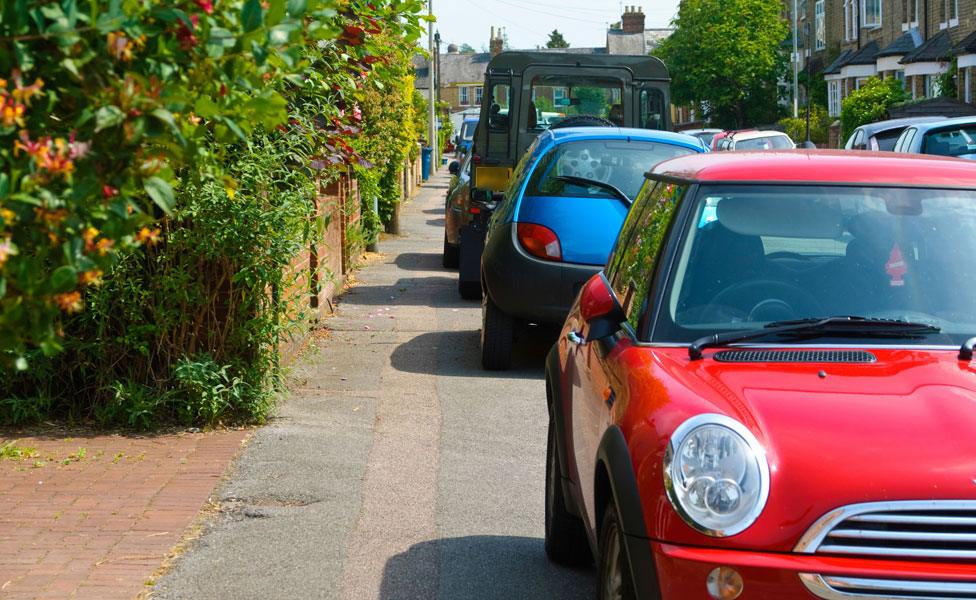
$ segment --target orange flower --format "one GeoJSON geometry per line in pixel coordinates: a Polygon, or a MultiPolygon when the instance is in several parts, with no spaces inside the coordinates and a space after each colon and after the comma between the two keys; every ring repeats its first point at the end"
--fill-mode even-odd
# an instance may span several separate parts
{"type": "Polygon", "coordinates": [[[76,291],[55,295],[54,299],[59,308],[63,311],[69,313],[75,313],[81,311],[84,306],[81,296],[81,292],[76,291]]]}
{"type": "Polygon", "coordinates": [[[0,100],[0,122],[6,127],[11,127],[15,125],[22,127],[24,126],[24,116],[26,109],[24,105],[18,103],[12,99],[8,99],[4,100],[0,100]]]}
{"type": "Polygon", "coordinates": [[[152,245],[158,242],[158,239],[162,231],[158,228],[150,230],[148,227],[144,227],[136,234],[136,240],[141,243],[152,245]]]}
{"type": "Polygon", "coordinates": [[[3,266],[10,256],[17,254],[17,249],[13,244],[10,237],[6,237],[0,244],[0,266],[3,266]]]}
{"type": "Polygon", "coordinates": [[[100,256],[104,256],[108,254],[108,253],[114,245],[114,241],[106,238],[102,238],[95,244],[95,249],[100,256]]]}
{"type": "Polygon", "coordinates": [[[3,224],[7,225],[12,224],[16,221],[16,214],[12,210],[4,208],[0,208],[0,219],[2,219],[3,224]]]}
{"type": "Polygon", "coordinates": [[[107,45],[109,53],[117,60],[128,62],[132,60],[132,49],[134,45],[132,41],[126,36],[124,32],[111,32],[107,34],[107,45]]]}
{"type": "Polygon", "coordinates": [[[79,276],[79,284],[83,286],[93,285],[96,286],[101,285],[103,272],[96,269],[94,270],[82,272],[79,276]]]}

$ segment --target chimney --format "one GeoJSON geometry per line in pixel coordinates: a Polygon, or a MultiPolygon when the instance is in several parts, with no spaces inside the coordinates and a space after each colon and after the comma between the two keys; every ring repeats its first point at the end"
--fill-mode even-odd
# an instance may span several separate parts
{"type": "Polygon", "coordinates": [[[622,29],[623,33],[643,33],[645,30],[645,16],[642,7],[638,6],[627,6],[622,18],[622,29]]]}
{"type": "Polygon", "coordinates": [[[503,28],[499,28],[491,27],[491,36],[489,46],[490,55],[493,57],[502,52],[504,47],[504,37],[503,28]]]}

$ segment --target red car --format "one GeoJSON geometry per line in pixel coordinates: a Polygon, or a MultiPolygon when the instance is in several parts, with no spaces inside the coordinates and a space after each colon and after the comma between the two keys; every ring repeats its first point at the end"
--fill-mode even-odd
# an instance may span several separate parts
{"type": "Polygon", "coordinates": [[[976,166],[964,160],[897,157],[887,153],[788,152],[700,154],[667,161],[654,168],[626,220],[606,269],[586,282],[545,365],[550,416],[546,487],[546,550],[554,561],[570,564],[598,562],[600,599],[920,599],[976,598],[976,366],[971,362],[976,326],[976,166]]]}

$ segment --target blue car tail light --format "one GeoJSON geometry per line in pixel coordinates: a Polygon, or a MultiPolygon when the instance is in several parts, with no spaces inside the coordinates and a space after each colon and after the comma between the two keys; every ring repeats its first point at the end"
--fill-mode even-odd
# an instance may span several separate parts
{"type": "Polygon", "coordinates": [[[537,224],[520,222],[517,226],[517,237],[523,248],[530,254],[540,259],[554,261],[562,261],[562,254],[560,242],[558,236],[550,228],[537,224]]]}

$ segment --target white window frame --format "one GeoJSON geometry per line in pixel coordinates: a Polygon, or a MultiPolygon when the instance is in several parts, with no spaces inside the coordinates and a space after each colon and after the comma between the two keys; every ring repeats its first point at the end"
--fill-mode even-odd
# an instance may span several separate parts
{"type": "Polygon", "coordinates": [[[859,77],[855,79],[855,85],[853,89],[858,90],[867,82],[868,78],[866,77],[859,77]]]}
{"type": "Polygon", "coordinates": [[[825,0],[817,0],[815,4],[815,46],[816,50],[824,50],[826,47],[825,39],[826,35],[825,30],[825,0]]]}
{"type": "Polygon", "coordinates": [[[849,42],[857,39],[858,22],[858,12],[860,0],[844,0],[844,17],[845,41],[849,42]]]}
{"type": "Polygon", "coordinates": [[[971,82],[972,68],[967,67],[963,69],[964,73],[963,81],[964,89],[964,101],[967,103],[972,103],[971,82]]]}
{"type": "Polygon", "coordinates": [[[480,106],[482,102],[483,96],[483,86],[475,86],[474,91],[475,105],[480,106]]]}
{"type": "Polygon", "coordinates": [[[459,86],[459,105],[466,106],[470,105],[469,90],[467,86],[459,86]]]}
{"type": "Polygon", "coordinates": [[[882,20],[883,4],[881,0],[861,0],[861,13],[863,17],[862,27],[866,29],[872,29],[882,27],[882,20]],[[875,4],[877,7],[877,22],[867,22],[868,15],[872,12],[868,10],[869,4],[875,4]]]}
{"type": "Polygon", "coordinates": [[[913,28],[917,28],[919,24],[920,0],[905,0],[905,6],[908,12],[904,16],[902,24],[902,31],[907,31],[913,28]]]}
{"type": "Polygon", "coordinates": [[[943,16],[946,19],[940,23],[940,30],[958,26],[959,24],[959,4],[958,0],[943,0],[942,6],[943,16]]]}
{"type": "Polygon", "coordinates": [[[841,92],[840,88],[841,84],[841,80],[830,80],[827,82],[828,88],[828,110],[829,116],[834,117],[840,116],[841,108],[841,92]]]}

